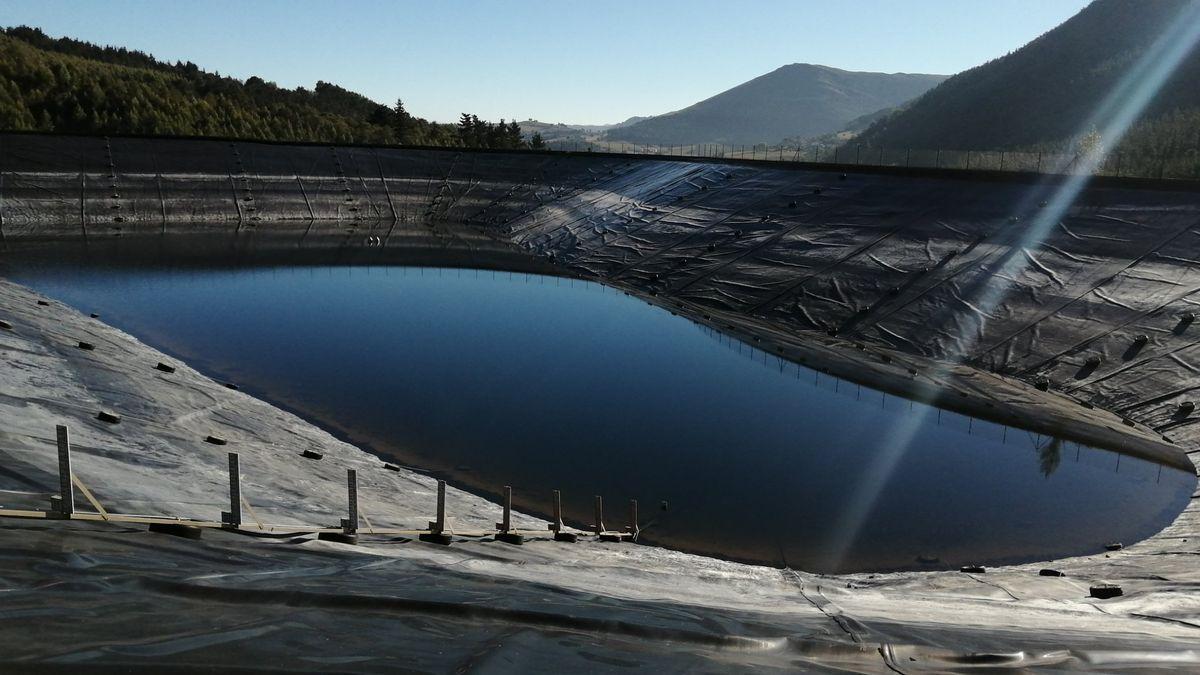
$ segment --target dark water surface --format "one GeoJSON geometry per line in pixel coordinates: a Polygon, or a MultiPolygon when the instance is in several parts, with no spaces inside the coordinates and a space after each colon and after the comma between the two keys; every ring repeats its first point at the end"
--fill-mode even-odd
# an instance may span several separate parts
{"type": "Polygon", "coordinates": [[[173,267],[160,264],[114,265],[95,254],[85,260],[8,254],[5,276],[89,312],[216,377],[236,381],[249,393],[283,404],[344,437],[488,495],[513,484],[517,506],[546,513],[551,489],[561,488],[572,522],[590,523],[592,494],[605,495],[610,528],[624,526],[626,499],[639,499],[645,539],[688,550],[819,571],[895,569],[1030,560],[1095,552],[1110,540],[1129,543],[1155,533],[1184,508],[1196,482],[1194,476],[1171,468],[966,417],[871,390],[786,362],[629,296],[589,282],[504,272],[384,266],[173,267]]]}

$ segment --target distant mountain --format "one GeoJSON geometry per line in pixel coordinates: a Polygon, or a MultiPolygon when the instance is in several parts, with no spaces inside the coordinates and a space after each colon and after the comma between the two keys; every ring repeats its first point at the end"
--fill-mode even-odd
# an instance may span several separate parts
{"type": "Polygon", "coordinates": [[[942,75],[854,72],[819,65],[794,64],[785,66],[681,110],[650,118],[607,131],[607,139],[614,141],[660,145],[706,143],[742,144],[775,143],[786,137],[816,136],[838,131],[855,118],[898,105],[915,98],[945,79],[942,75]]]}
{"type": "MultiPolygon", "coordinates": [[[[864,146],[959,149],[1025,148],[1061,145],[1089,131],[1083,128],[1105,97],[1162,33],[1177,21],[1182,11],[1196,6],[1196,0],[1096,0],[1075,16],[1016,51],[951,77],[904,109],[875,122],[853,141],[864,146]]],[[[1166,147],[1177,141],[1195,146],[1200,120],[1200,50],[1194,50],[1151,102],[1127,142],[1147,147],[1147,152],[1166,152],[1166,147]]]]}

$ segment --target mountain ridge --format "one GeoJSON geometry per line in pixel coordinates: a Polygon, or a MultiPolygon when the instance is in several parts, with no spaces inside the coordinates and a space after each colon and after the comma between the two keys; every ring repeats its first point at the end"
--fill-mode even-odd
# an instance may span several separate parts
{"type": "Polygon", "coordinates": [[[850,71],[820,64],[794,63],[785,65],[681,109],[607,131],[606,138],[615,141],[662,145],[704,143],[740,144],[775,143],[786,137],[816,136],[837,131],[853,119],[904,103],[918,96],[946,78],[942,75],[850,71]]]}

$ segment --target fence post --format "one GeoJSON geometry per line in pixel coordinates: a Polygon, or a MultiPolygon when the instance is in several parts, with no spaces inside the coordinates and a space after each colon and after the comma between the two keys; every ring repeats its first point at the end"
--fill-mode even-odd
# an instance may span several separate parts
{"type": "Polygon", "coordinates": [[[59,477],[59,496],[51,499],[51,512],[57,517],[70,519],[74,511],[74,499],[69,431],[65,425],[56,425],[59,477]]]}
{"type": "Polygon", "coordinates": [[[1005,160],[1005,151],[1001,151],[1000,155],[1000,159],[999,170],[1002,171],[1004,170],[1005,160]]]}
{"type": "Polygon", "coordinates": [[[221,514],[222,527],[237,529],[241,524],[240,464],[238,454],[231,451],[228,456],[230,510],[221,514]]]}
{"type": "Polygon", "coordinates": [[[1037,162],[1036,173],[1041,173],[1042,167],[1042,151],[1039,150],[1037,162]]]}
{"type": "Polygon", "coordinates": [[[861,164],[861,148],[863,147],[859,143],[856,147],[855,164],[856,166],[861,164]]]}
{"type": "Polygon", "coordinates": [[[968,150],[966,154],[966,164],[965,168],[966,170],[970,170],[970,168],[971,150],[968,150]]]}

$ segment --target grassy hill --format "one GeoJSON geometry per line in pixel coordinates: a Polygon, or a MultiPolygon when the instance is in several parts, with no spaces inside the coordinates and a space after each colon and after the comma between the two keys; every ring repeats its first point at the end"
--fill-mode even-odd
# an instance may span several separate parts
{"type": "MultiPolygon", "coordinates": [[[[1087,121],[1108,93],[1193,0],[1097,0],[1075,16],[1017,51],[952,77],[901,110],[874,123],[855,139],[854,143],[874,147],[976,150],[1045,148],[1060,150],[1091,131],[1087,121]]],[[[1200,51],[1194,50],[1151,102],[1121,148],[1150,155],[1175,154],[1200,147],[1200,51]]]]}
{"type": "Polygon", "coordinates": [[[778,143],[782,138],[816,136],[838,131],[855,118],[898,105],[920,95],[943,80],[941,75],[869,73],[846,71],[819,65],[790,64],[681,110],[608,131],[608,140],[661,145],[703,143],[743,144],[778,143]]]}
{"type": "Polygon", "coordinates": [[[250,139],[360,143],[397,143],[499,147],[516,147],[522,143],[517,124],[489,124],[466,114],[459,125],[435,123],[409,115],[399,103],[391,108],[332,84],[318,81],[314,89],[285,89],[255,76],[243,81],[207,72],[192,63],[165,64],[142,52],[94,45],[66,38],[52,39],[36,28],[18,27],[0,31],[0,129],[57,132],[224,136],[250,139]]]}
{"type": "Polygon", "coordinates": [[[586,144],[602,135],[607,131],[638,122],[645,117],[633,117],[625,121],[614,124],[589,125],[558,123],[548,123],[530,119],[520,123],[523,135],[528,139],[535,133],[539,134],[545,143],[552,146],[563,146],[575,143],[586,144]]]}

